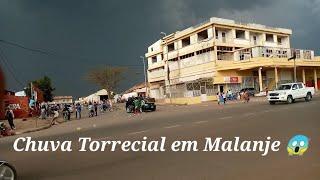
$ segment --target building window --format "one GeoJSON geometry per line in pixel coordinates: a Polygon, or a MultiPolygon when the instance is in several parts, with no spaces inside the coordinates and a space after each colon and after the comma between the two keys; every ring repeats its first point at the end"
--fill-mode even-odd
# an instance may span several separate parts
{"type": "Polygon", "coordinates": [[[168,45],[168,52],[174,51],[175,50],[174,43],[172,43],[168,45]]]}
{"type": "Polygon", "coordinates": [[[152,63],[156,63],[157,62],[157,58],[158,57],[154,56],[152,58],[152,63]]]}
{"type": "Polygon", "coordinates": [[[277,37],[277,41],[278,45],[282,45],[282,38],[281,37],[277,37]]]}
{"type": "Polygon", "coordinates": [[[179,57],[180,59],[180,60],[192,57],[194,56],[194,53],[188,53],[190,54],[183,55],[179,57]]]}
{"type": "Polygon", "coordinates": [[[178,59],[178,57],[171,59],[168,60],[171,61],[177,61],[178,59]]]}
{"type": "Polygon", "coordinates": [[[182,47],[185,47],[190,45],[191,44],[190,37],[186,37],[188,38],[182,39],[182,47]]]}
{"type": "Polygon", "coordinates": [[[233,51],[233,48],[232,47],[222,46],[218,46],[217,49],[219,51],[231,51],[229,52],[233,51]]]}
{"type": "Polygon", "coordinates": [[[209,52],[214,50],[214,49],[212,46],[211,48],[201,49],[203,50],[196,51],[196,55],[198,55],[209,52]]]}
{"type": "Polygon", "coordinates": [[[274,39],[273,34],[266,34],[266,41],[269,42],[274,42],[274,39]]]}
{"type": "Polygon", "coordinates": [[[236,38],[239,39],[245,39],[245,31],[243,30],[236,30],[236,38]]]}
{"type": "Polygon", "coordinates": [[[151,47],[151,52],[153,52],[153,47],[151,47]]]}
{"type": "Polygon", "coordinates": [[[208,32],[209,31],[205,30],[203,31],[202,31],[198,33],[197,32],[198,37],[198,41],[202,41],[203,40],[208,39],[208,32]]]}
{"type": "Polygon", "coordinates": [[[215,30],[215,33],[216,39],[219,39],[219,35],[218,32],[219,34],[218,30],[215,30]]]}

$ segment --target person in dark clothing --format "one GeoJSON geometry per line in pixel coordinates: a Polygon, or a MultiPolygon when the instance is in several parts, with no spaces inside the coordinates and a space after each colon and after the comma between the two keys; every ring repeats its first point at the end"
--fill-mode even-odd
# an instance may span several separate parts
{"type": "Polygon", "coordinates": [[[65,105],[63,111],[65,121],[66,120],[70,120],[71,118],[71,113],[67,105],[65,105]]]}
{"type": "Polygon", "coordinates": [[[14,119],[14,114],[12,110],[8,108],[7,107],[5,115],[7,120],[8,120],[10,126],[12,130],[15,130],[16,129],[13,121],[14,119]]]}
{"type": "Polygon", "coordinates": [[[79,102],[78,104],[77,102],[76,107],[76,117],[77,119],[81,119],[81,114],[82,108],[79,102]]]}
{"type": "Polygon", "coordinates": [[[94,103],[95,116],[99,115],[98,114],[98,103],[94,102],[94,103]]]}
{"type": "Polygon", "coordinates": [[[134,111],[134,104],[133,103],[134,99],[131,97],[130,96],[126,102],[126,111],[129,113],[134,111]]]}

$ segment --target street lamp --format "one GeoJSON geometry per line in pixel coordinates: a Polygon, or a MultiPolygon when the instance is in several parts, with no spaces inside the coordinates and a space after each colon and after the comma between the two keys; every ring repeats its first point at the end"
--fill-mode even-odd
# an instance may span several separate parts
{"type": "MultiPolygon", "coordinates": [[[[166,51],[167,55],[166,53],[167,59],[166,57],[167,61],[167,67],[168,65],[167,72],[168,83],[169,89],[168,87],[169,94],[170,104],[171,102],[171,85],[169,71],[168,72],[169,66],[169,61],[168,54],[169,52],[167,39],[165,39],[165,45],[167,48],[167,53],[166,51]]],[[[163,36],[163,39],[168,35],[164,32],[160,32],[161,33],[159,34],[163,36]]]]}
{"type": "Polygon", "coordinates": [[[296,52],[294,48],[293,50],[293,56],[288,59],[288,61],[293,60],[294,62],[294,82],[297,82],[297,74],[296,59],[296,52]]]}
{"type": "Polygon", "coordinates": [[[144,68],[144,78],[145,82],[146,96],[147,98],[148,94],[147,81],[146,67],[145,62],[145,58],[142,56],[139,57],[142,59],[142,60],[144,68]]]}

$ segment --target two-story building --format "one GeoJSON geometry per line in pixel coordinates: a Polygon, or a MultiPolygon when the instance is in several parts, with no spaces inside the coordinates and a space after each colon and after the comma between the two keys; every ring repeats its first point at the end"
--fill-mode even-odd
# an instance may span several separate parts
{"type": "Polygon", "coordinates": [[[157,99],[166,99],[167,102],[176,103],[199,103],[203,101],[214,100],[217,92],[225,92],[230,89],[233,92],[238,92],[244,88],[255,88],[257,92],[263,92],[266,88],[271,89],[276,88],[279,83],[294,81],[294,62],[287,59],[296,54],[297,80],[303,82],[309,86],[313,86],[318,90],[320,73],[320,57],[314,57],[314,51],[308,50],[292,49],[290,45],[290,37],[293,31],[289,29],[269,27],[264,25],[247,23],[240,23],[232,20],[217,18],[211,18],[208,21],[181,31],[176,32],[166,36],[156,42],[149,47],[146,56],[148,60],[148,75],[149,95],[157,99]]]}

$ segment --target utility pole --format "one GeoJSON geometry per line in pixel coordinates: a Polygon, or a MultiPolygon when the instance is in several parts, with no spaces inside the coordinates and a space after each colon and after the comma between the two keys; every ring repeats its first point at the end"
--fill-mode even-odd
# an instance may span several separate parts
{"type": "MultiPolygon", "coordinates": [[[[167,70],[168,84],[169,88],[168,89],[169,93],[169,97],[170,103],[172,102],[171,99],[171,88],[170,75],[168,70],[169,68],[169,63],[168,54],[169,52],[167,39],[165,39],[165,45],[167,48],[167,55],[166,53],[167,59],[167,66],[168,66],[167,70]]],[[[161,31],[160,35],[163,35],[163,39],[167,36],[166,33],[162,32],[161,31]]]]}
{"type": "Polygon", "coordinates": [[[297,82],[297,74],[296,59],[296,52],[294,48],[293,50],[293,56],[288,59],[288,61],[293,60],[294,62],[294,82],[297,82]]]}
{"type": "Polygon", "coordinates": [[[147,78],[146,70],[145,59],[143,56],[140,56],[140,57],[142,60],[144,68],[144,74],[145,86],[146,92],[146,96],[147,98],[149,94],[148,93],[147,78]]]}

